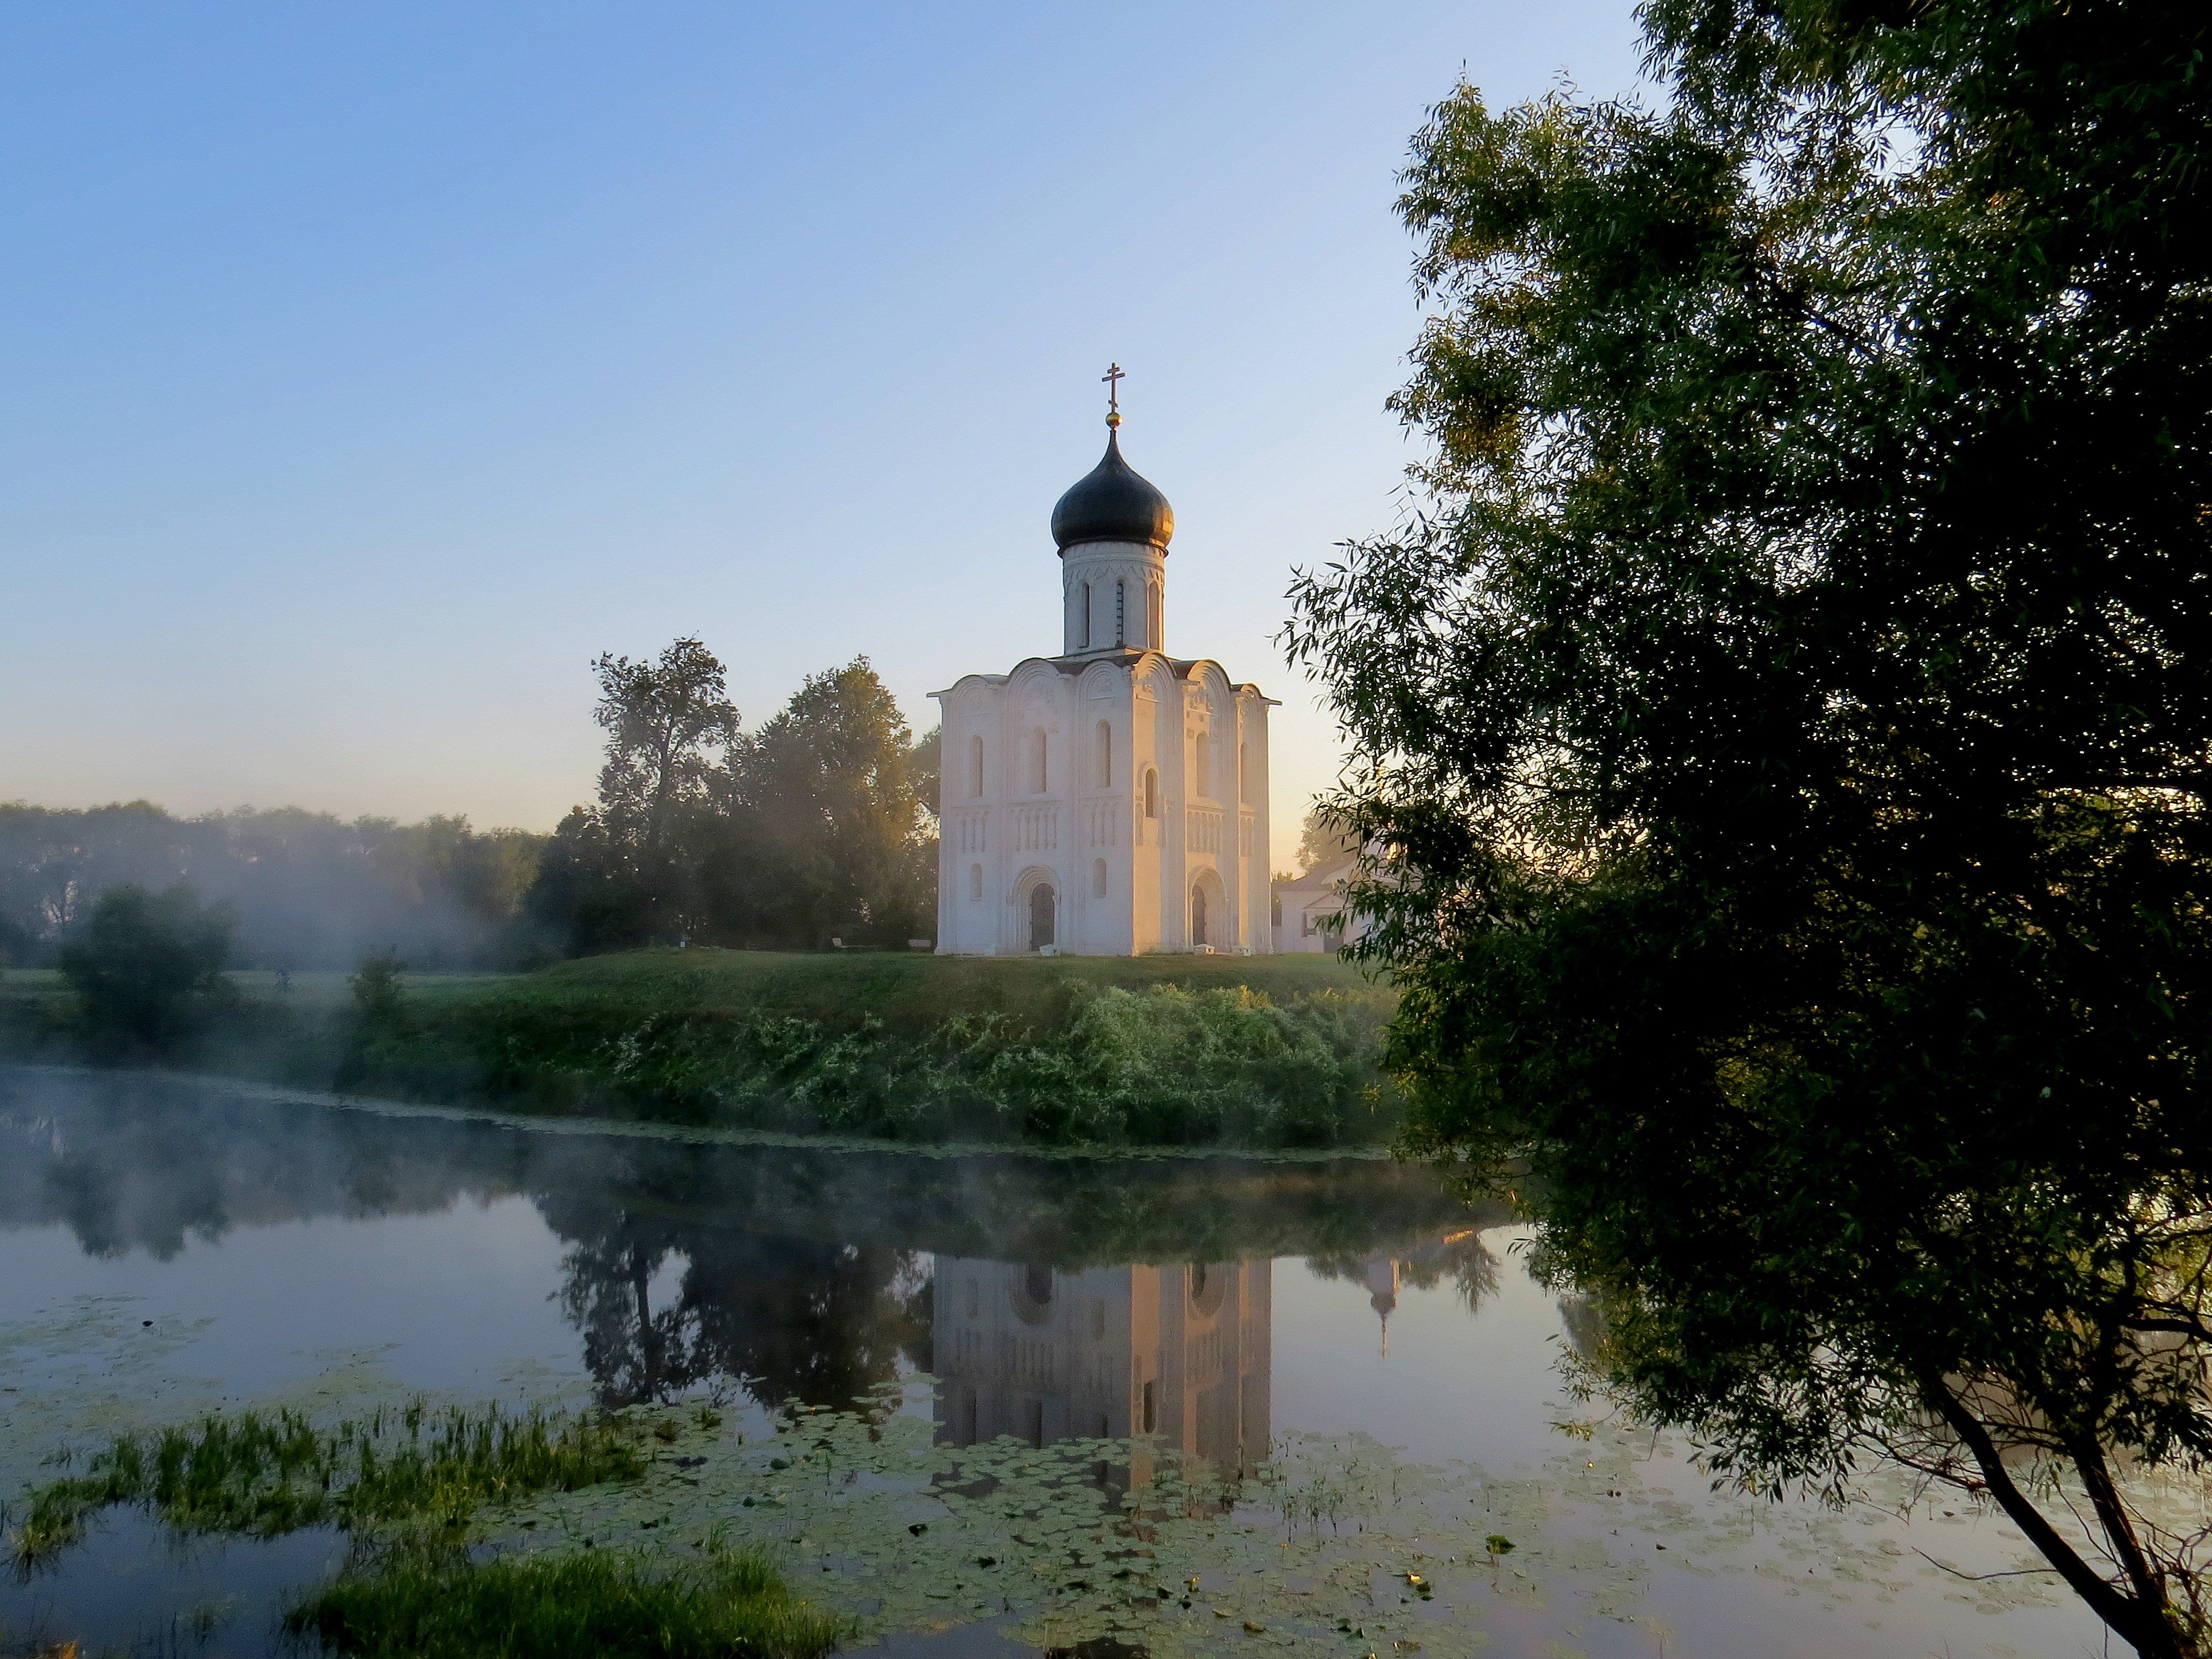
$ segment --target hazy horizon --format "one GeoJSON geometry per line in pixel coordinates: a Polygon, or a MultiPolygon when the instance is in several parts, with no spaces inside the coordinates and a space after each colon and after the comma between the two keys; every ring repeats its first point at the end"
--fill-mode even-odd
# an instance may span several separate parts
{"type": "Polygon", "coordinates": [[[1286,858],[1305,799],[1334,773],[1333,733],[1273,642],[1291,569],[1391,522],[1409,446],[1384,407],[1419,319],[1392,203],[1407,139],[1462,70],[1498,103],[1539,94],[1561,72],[1599,93],[1634,85],[1635,27],[1624,3],[1525,8],[1401,5],[1028,9],[730,12],[708,7],[19,8],[0,19],[0,219],[9,226],[0,424],[0,534],[16,600],[0,631],[0,798],[64,808],[147,799],[182,815],[251,805],[546,830],[591,792],[599,758],[589,660],[696,634],[725,660],[748,726],[775,713],[806,673],[869,655],[920,734],[935,722],[927,693],[1058,647],[1058,576],[1047,526],[1054,500],[1098,458],[1106,363],[1125,365],[1126,453],[1175,503],[1166,643],[1277,696],[1274,861],[1286,858]]]}

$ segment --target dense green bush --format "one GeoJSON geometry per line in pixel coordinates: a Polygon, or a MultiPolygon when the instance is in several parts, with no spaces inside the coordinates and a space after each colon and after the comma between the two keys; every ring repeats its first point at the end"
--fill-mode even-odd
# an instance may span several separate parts
{"type": "Polygon", "coordinates": [[[99,1050],[167,1050],[189,1034],[228,991],[221,975],[231,953],[235,918],[227,906],[204,906],[196,890],[181,882],[157,894],[132,883],[109,889],[98,901],[82,934],[64,945],[58,958],[61,972],[76,994],[82,1028],[88,1041],[99,1050]]]}
{"type": "Polygon", "coordinates": [[[688,1123],[932,1141],[969,1139],[1054,1145],[1218,1145],[1310,1147],[1380,1143],[1395,1128],[1395,1097],[1376,1063],[1393,998],[1381,989],[1322,990],[1279,1002],[1240,985],[1195,989],[1163,983],[1133,989],[1069,983],[1067,1018],[1041,1027],[997,1012],[956,1013],[916,1030],[868,1016],[845,1024],[765,1009],[678,1008],[635,1014],[612,1029],[520,1003],[473,1006],[456,1024],[371,1042],[355,1063],[349,1086],[444,1099],[468,1096],[555,1110],[597,1111],[688,1123]]]}

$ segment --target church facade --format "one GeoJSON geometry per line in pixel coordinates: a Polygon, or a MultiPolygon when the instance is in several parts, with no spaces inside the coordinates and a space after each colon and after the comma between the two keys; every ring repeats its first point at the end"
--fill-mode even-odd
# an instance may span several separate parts
{"type": "Polygon", "coordinates": [[[1026,659],[1005,674],[971,674],[933,696],[941,705],[943,736],[937,950],[939,953],[1133,955],[1159,951],[1269,951],[1268,700],[1253,684],[1234,683],[1214,660],[1170,657],[1165,649],[1165,570],[1175,517],[1164,495],[1122,460],[1115,411],[1105,458],[1060,498],[1051,520],[1061,569],[1063,641],[1060,654],[1026,659]]]}

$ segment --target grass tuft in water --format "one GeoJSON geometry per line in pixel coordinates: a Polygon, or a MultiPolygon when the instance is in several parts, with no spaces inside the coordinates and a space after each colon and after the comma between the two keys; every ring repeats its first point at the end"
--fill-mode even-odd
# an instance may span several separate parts
{"type": "Polygon", "coordinates": [[[33,1492],[10,1544],[19,1566],[33,1565],[77,1540],[88,1518],[109,1506],[138,1504],[178,1529],[274,1536],[308,1526],[330,1523],[352,1528],[410,1520],[457,1529],[480,1506],[548,1490],[566,1490],[640,1475],[646,1462],[618,1426],[592,1418],[504,1411],[497,1406],[435,1411],[418,1401],[319,1429],[296,1410],[216,1415],[153,1436],[122,1435],[91,1457],[86,1474],[51,1482],[33,1492]]]}
{"type": "Polygon", "coordinates": [[[394,1553],[370,1571],[339,1577],[287,1616],[293,1633],[319,1638],[326,1651],[371,1659],[816,1659],[851,1632],[848,1622],[815,1609],[793,1594],[760,1553],[738,1551],[671,1567],[637,1554],[608,1552],[506,1558],[482,1564],[417,1551],[394,1553]]]}

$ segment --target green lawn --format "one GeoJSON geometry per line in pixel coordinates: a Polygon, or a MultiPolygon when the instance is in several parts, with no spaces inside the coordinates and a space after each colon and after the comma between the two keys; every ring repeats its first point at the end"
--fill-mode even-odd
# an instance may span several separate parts
{"type": "MultiPolygon", "coordinates": [[[[1364,991],[1375,984],[1357,968],[1330,956],[1213,957],[1164,954],[1131,958],[941,957],[922,952],[791,953],[702,949],[648,949],[578,959],[532,973],[410,973],[402,976],[407,995],[428,1011],[453,1004],[530,1002],[587,1012],[769,1012],[843,1025],[871,1014],[897,1029],[925,1028],[961,1013],[1002,1013],[1034,1027],[1048,1028],[1064,1017],[1072,985],[1139,989],[1164,983],[1194,988],[1243,986],[1279,1002],[1321,990],[1364,991]]],[[[246,969],[225,975],[248,1002],[293,1006],[302,1013],[337,1011],[350,1004],[347,974],[337,971],[295,971],[289,994],[278,992],[274,973],[246,969]]],[[[0,971],[0,1002],[46,1003],[64,995],[66,987],[54,969],[0,971]]]]}

